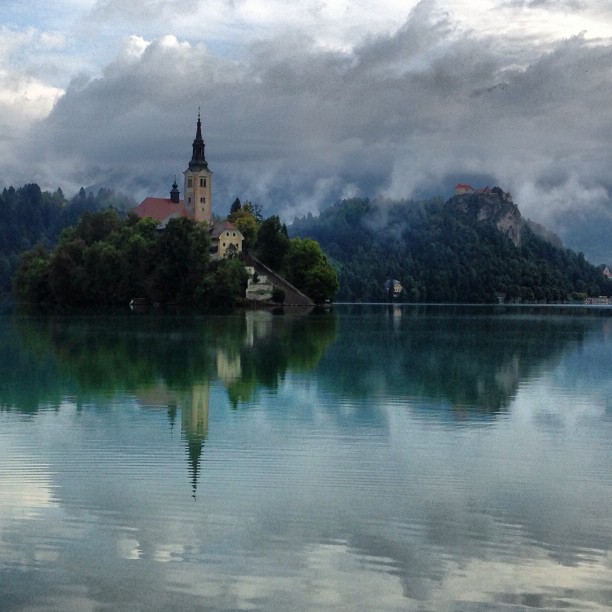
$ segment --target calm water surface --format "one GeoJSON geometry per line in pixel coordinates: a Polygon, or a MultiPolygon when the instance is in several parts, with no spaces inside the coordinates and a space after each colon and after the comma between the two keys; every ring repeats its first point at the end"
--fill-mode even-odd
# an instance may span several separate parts
{"type": "Polygon", "coordinates": [[[250,313],[226,317],[41,317],[11,314],[0,316],[0,607],[1,611],[175,610],[608,610],[612,605],[612,313],[611,309],[339,306],[328,314],[303,316],[250,313]]]}

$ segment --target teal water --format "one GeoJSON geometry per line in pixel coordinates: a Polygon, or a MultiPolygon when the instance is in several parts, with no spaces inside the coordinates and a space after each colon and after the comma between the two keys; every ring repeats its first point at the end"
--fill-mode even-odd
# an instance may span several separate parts
{"type": "Polygon", "coordinates": [[[612,315],[611,309],[396,306],[337,306],[329,313],[304,315],[251,312],[227,317],[117,316],[68,317],[9,314],[0,317],[0,607],[1,611],[165,610],[608,610],[612,604],[612,315]]]}

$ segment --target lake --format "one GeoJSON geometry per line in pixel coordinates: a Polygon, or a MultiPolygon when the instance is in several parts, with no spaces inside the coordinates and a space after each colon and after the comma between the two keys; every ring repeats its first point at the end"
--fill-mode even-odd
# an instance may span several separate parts
{"type": "Polygon", "coordinates": [[[222,317],[147,315],[38,316],[8,312],[0,316],[0,609],[4,611],[341,610],[608,610],[612,604],[612,308],[546,307],[340,306],[319,314],[250,312],[222,317]]]}

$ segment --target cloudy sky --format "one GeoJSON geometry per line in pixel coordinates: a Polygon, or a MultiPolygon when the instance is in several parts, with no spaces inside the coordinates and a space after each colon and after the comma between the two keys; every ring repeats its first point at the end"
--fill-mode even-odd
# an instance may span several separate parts
{"type": "Polygon", "coordinates": [[[0,27],[0,185],[18,185],[35,181],[48,190],[61,186],[69,196],[82,185],[114,187],[137,199],[150,195],[165,195],[190,158],[198,107],[202,113],[207,158],[215,176],[215,212],[224,214],[235,196],[259,202],[267,215],[279,211],[287,221],[350,195],[402,197],[449,196],[456,181],[499,186],[512,192],[523,214],[546,225],[596,262],[612,261],[612,104],[612,3],[592,0],[303,0],[299,2],[265,0],[58,0],[51,5],[38,0],[0,0],[3,18],[0,27]]]}

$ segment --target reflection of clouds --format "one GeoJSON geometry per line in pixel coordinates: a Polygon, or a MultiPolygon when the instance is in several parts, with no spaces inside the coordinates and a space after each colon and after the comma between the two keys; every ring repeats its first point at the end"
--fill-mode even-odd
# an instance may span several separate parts
{"type": "Polygon", "coordinates": [[[373,610],[379,609],[392,610],[404,610],[406,603],[403,595],[401,582],[396,575],[389,573],[388,568],[394,566],[393,560],[368,557],[357,554],[344,543],[311,545],[306,551],[305,571],[302,575],[303,590],[307,591],[310,585],[311,598],[310,605],[318,609],[373,610]]]}
{"type": "MultiPolygon", "coordinates": [[[[12,423],[7,419],[0,419],[0,456],[3,460],[0,464],[0,576],[8,567],[26,567],[31,564],[42,565],[56,562],[59,557],[57,542],[49,535],[54,531],[49,527],[43,537],[38,537],[40,525],[61,518],[60,503],[54,494],[51,470],[48,462],[38,459],[31,445],[31,440],[23,439],[24,432],[19,423],[12,423]]],[[[32,426],[30,422],[25,422],[26,429],[32,426]]],[[[0,578],[0,596],[3,591],[0,578]]]]}
{"type": "Polygon", "coordinates": [[[250,551],[249,556],[240,573],[224,571],[223,567],[210,566],[203,580],[201,567],[195,564],[171,564],[168,571],[168,579],[174,584],[189,584],[190,591],[213,609],[262,609],[274,611],[299,610],[405,610],[406,603],[400,579],[385,567],[385,562],[392,564],[392,560],[371,558],[356,551],[343,541],[321,543],[313,542],[301,549],[291,550],[275,549],[276,556],[258,557],[257,551],[250,551]]]}
{"type": "MultiPolygon", "coordinates": [[[[360,528],[353,532],[361,547],[381,556],[395,558],[401,566],[407,593],[421,590],[416,576],[439,576],[459,583],[469,591],[469,580],[445,561],[445,556],[473,568],[487,568],[483,558],[504,566],[510,593],[526,593],[533,589],[545,603],[548,597],[562,597],[562,593],[554,593],[558,580],[549,581],[545,569],[551,570],[561,564],[574,568],[563,570],[580,588],[588,589],[589,566],[597,574],[610,556],[612,524],[608,509],[612,503],[610,429],[605,420],[605,405],[596,386],[587,393],[553,384],[555,377],[549,376],[523,383],[505,418],[483,426],[473,423],[466,427],[415,412],[410,402],[381,407],[388,424],[389,455],[379,461],[388,495],[381,492],[376,504],[381,517],[400,518],[411,534],[413,555],[407,558],[406,533],[389,533],[365,541],[359,540],[360,528]],[[414,549],[420,549],[426,562],[421,572],[415,572],[414,549]],[[395,465],[399,475],[395,484],[381,465],[386,461],[395,465]],[[529,568],[541,573],[542,582],[538,588],[529,579],[529,568]]],[[[488,581],[485,574],[472,577],[476,602],[487,601],[488,581]]],[[[436,594],[438,587],[426,590],[436,594]]],[[[431,609],[444,609],[435,603],[431,609]]]]}
{"type": "Polygon", "coordinates": [[[607,610],[608,587],[612,580],[612,557],[603,555],[584,559],[582,563],[572,566],[562,565],[546,557],[544,551],[526,545],[519,552],[525,555],[518,564],[516,558],[506,559],[499,557],[459,559],[430,552],[440,564],[437,568],[425,565],[415,569],[430,571],[418,578],[420,585],[415,587],[415,577],[406,591],[405,577],[394,558],[352,547],[347,541],[307,543],[302,549],[291,552],[276,550],[277,556],[268,554],[264,559],[252,550],[240,574],[224,571],[223,567],[207,567],[206,579],[202,579],[200,566],[192,563],[172,565],[167,577],[174,584],[189,584],[190,591],[208,605],[216,608],[281,610],[298,609],[327,610],[406,610],[409,605],[422,606],[427,610],[488,609],[507,606],[554,609],[580,609],[588,603],[588,610],[607,610]]]}
{"type": "Polygon", "coordinates": [[[546,429],[550,429],[549,424],[554,423],[558,429],[563,431],[570,435],[577,429],[590,423],[600,422],[606,413],[606,400],[599,386],[580,389],[570,389],[561,387],[549,378],[545,378],[532,385],[524,386],[519,393],[513,406],[513,417],[521,422],[534,423],[540,422],[546,429]],[[553,396],[555,401],[550,401],[553,396]]]}
{"type": "Polygon", "coordinates": [[[157,544],[153,553],[153,560],[157,562],[165,563],[173,561],[182,561],[185,555],[186,547],[184,544],[173,543],[175,544],[164,543],[166,544],[157,544]]]}
{"type": "Polygon", "coordinates": [[[4,435],[0,437],[0,456],[13,458],[8,464],[3,463],[0,468],[0,530],[6,520],[16,517],[23,519],[34,519],[39,517],[42,510],[58,506],[58,502],[54,497],[51,483],[50,468],[47,462],[38,461],[30,453],[30,449],[22,445],[16,447],[9,437],[16,435],[9,426],[2,426],[4,435]]]}
{"type": "Polygon", "coordinates": [[[122,537],[117,540],[117,553],[120,558],[133,560],[140,559],[142,555],[142,551],[138,540],[132,538],[122,537]]]}
{"type": "Polygon", "coordinates": [[[0,486],[0,504],[3,510],[0,522],[14,511],[19,517],[29,519],[38,517],[41,509],[51,507],[56,505],[51,493],[51,487],[48,477],[40,473],[41,465],[29,466],[22,464],[11,467],[12,473],[0,475],[2,482],[0,486]],[[32,479],[32,472],[37,473],[37,478],[32,479]]]}
{"type": "Polygon", "coordinates": [[[449,569],[440,586],[432,595],[428,603],[434,610],[466,609],[515,606],[521,609],[570,609],[609,610],[609,586],[612,582],[612,559],[609,555],[575,566],[563,566],[553,560],[545,558],[530,559],[522,565],[499,560],[475,559],[465,563],[458,563],[449,569]]]}
{"type": "MultiPolygon", "coordinates": [[[[0,500],[13,514],[0,513],[0,559],[39,573],[41,588],[27,603],[38,603],[50,595],[57,609],[118,609],[263,609],[402,610],[408,608],[439,610],[503,607],[580,607],[580,601],[602,610],[606,585],[612,583],[611,435],[602,398],[592,374],[578,370],[566,381],[575,354],[568,350],[542,372],[521,378],[513,361],[497,371],[500,384],[522,378],[505,414],[458,423],[446,404],[425,396],[390,395],[384,386],[363,397],[334,393],[312,371],[287,372],[275,389],[243,411],[231,411],[221,380],[170,390],[162,383],[146,392],[85,405],[63,402],[57,412],[42,410],[23,426],[16,414],[0,415],[0,457],[10,457],[4,466],[21,465],[0,483],[0,500]],[[197,499],[191,499],[185,472],[185,440],[190,443],[193,476],[199,476],[197,499]],[[54,580],[60,573],[75,599],[68,602],[54,580]],[[165,410],[169,403],[178,415],[176,429],[170,431],[165,410]]],[[[10,586],[14,593],[25,591],[28,581],[23,577],[10,586]]],[[[230,376],[234,369],[229,355],[220,368],[230,376]]]]}
{"type": "Polygon", "coordinates": [[[371,560],[356,554],[345,544],[311,544],[301,551],[295,563],[300,569],[297,575],[280,576],[276,575],[248,575],[238,578],[230,588],[241,608],[255,601],[266,601],[273,602],[276,594],[281,594],[283,604],[274,609],[282,609],[282,605],[288,606],[288,609],[380,610],[404,610],[405,606],[401,584],[397,577],[380,570],[372,573],[371,560]]]}

